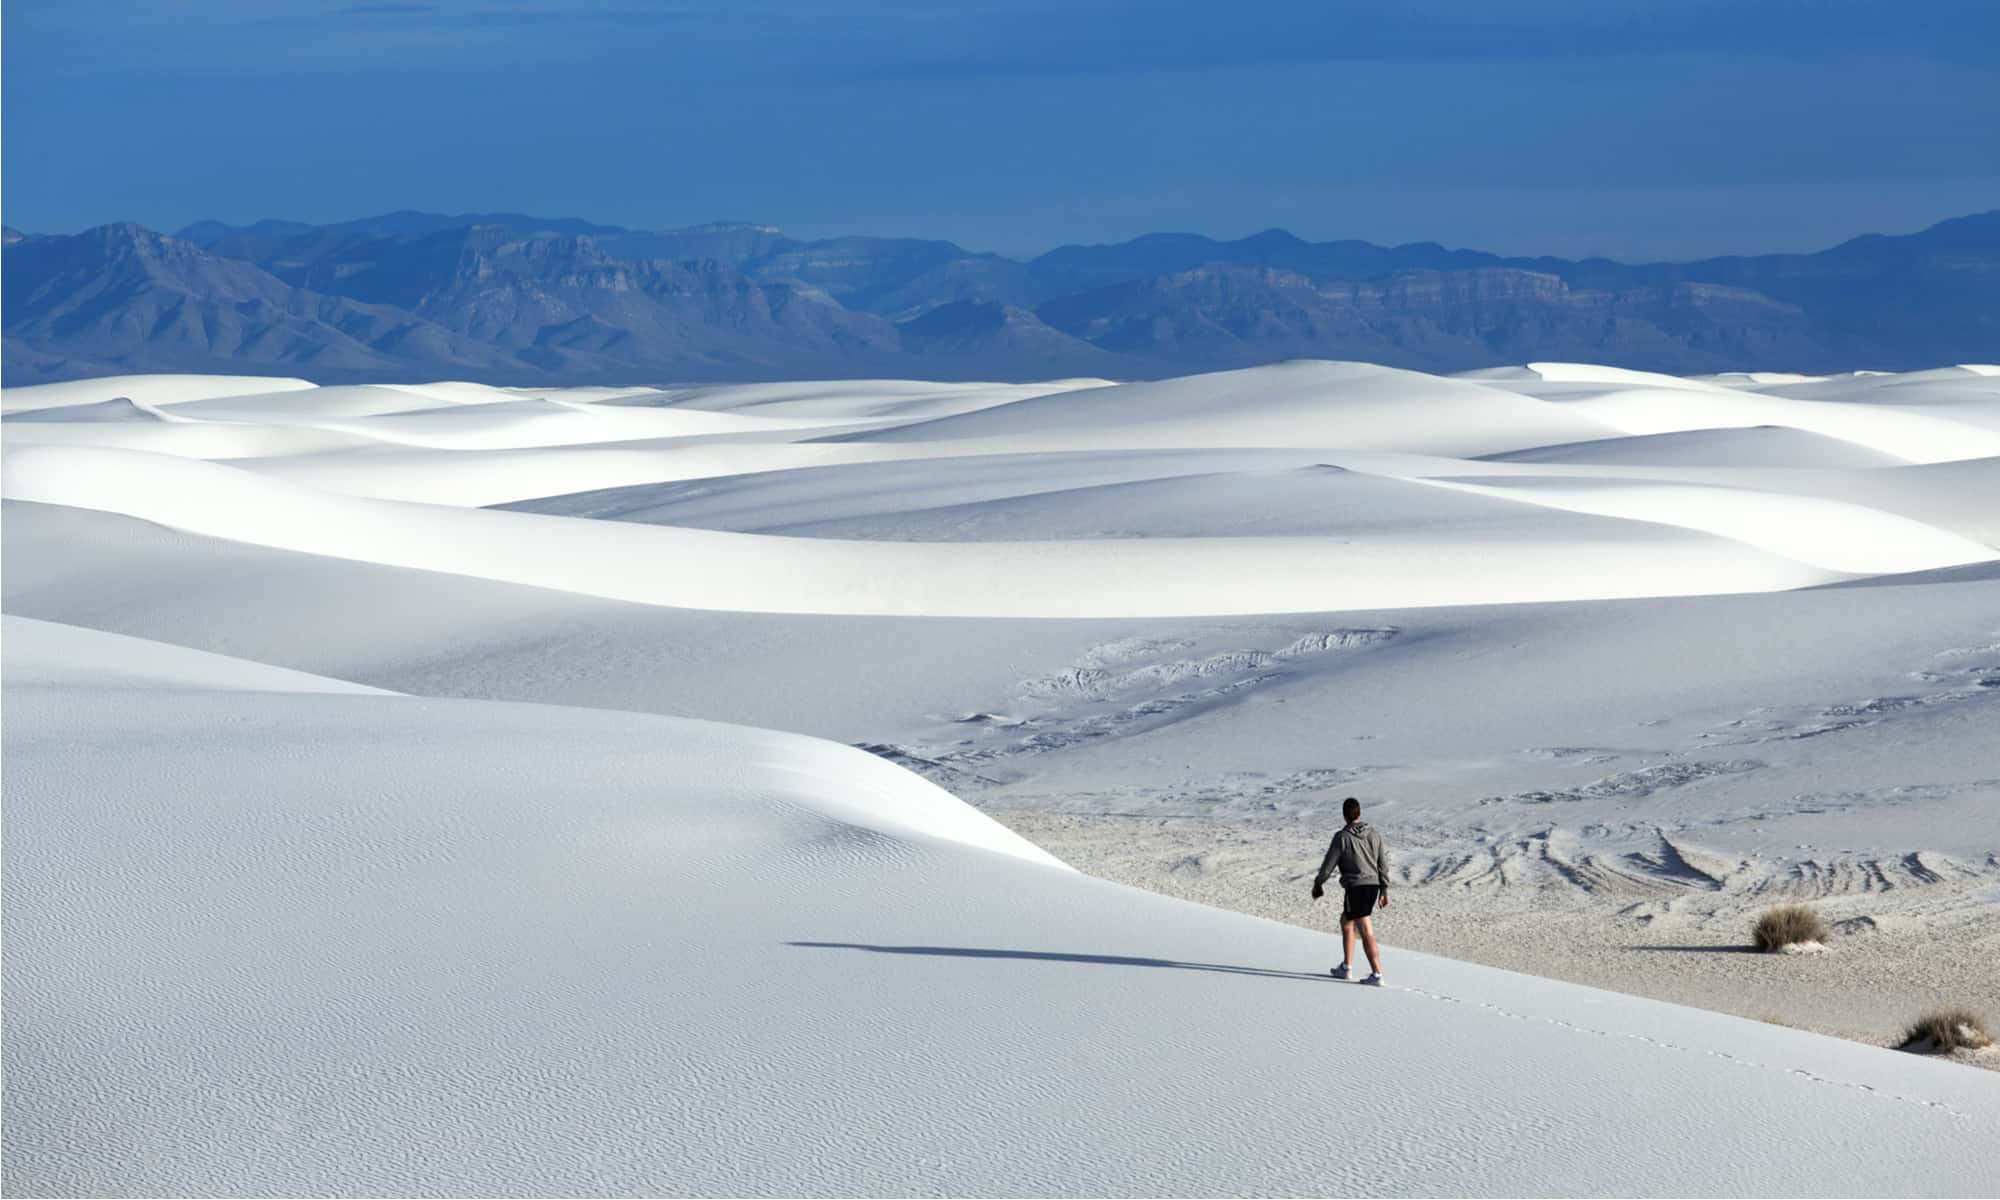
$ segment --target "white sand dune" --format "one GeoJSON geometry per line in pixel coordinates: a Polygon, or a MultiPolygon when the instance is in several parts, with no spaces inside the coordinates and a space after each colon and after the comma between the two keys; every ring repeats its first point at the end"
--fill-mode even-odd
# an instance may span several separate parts
{"type": "Polygon", "coordinates": [[[810,443],[793,445],[710,445],[673,459],[693,474],[659,482],[616,484],[514,502],[508,506],[521,511],[749,531],[1057,495],[1089,488],[1213,477],[1225,487],[1244,475],[1315,468],[1328,456],[1313,450],[1185,450],[953,456],[941,465],[935,447],[891,447],[903,453],[882,458],[870,443],[810,443]],[[823,454],[827,449],[852,451],[838,459],[823,454]]]}
{"type": "MultiPolygon", "coordinates": [[[[282,424],[311,424],[318,421],[377,416],[443,406],[456,406],[456,402],[439,398],[427,392],[422,385],[355,385],[311,388],[177,401],[172,407],[179,416],[235,422],[264,422],[282,424]]],[[[502,398],[515,399],[502,393],[502,398]]]]}
{"type": "Polygon", "coordinates": [[[1620,430],[1554,406],[1475,383],[1363,364],[1302,361],[1149,383],[1055,393],[873,433],[847,436],[879,441],[977,441],[996,451],[1278,447],[1308,445],[1468,455],[1613,436],[1620,430]]]}
{"type": "Polygon", "coordinates": [[[0,434],[7,870],[5,1190],[12,1194],[1979,1194],[2000,1172],[2000,1076],[1804,1032],[1415,953],[1420,944],[1546,975],[1888,1041],[1923,1004],[1953,1000],[2000,1015],[1991,915],[2000,880],[2000,376],[1959,367],[1895,376],[1674,378],[1564,363],[1437,378],[1355,364],[1300,363],[1154,383],[943,384],[885,381],[630,389],[509,389],[454,383],[332,388],[268,379],[136,377],[7,392],[0,434]],[[1360,793],[1396,851],[1387,989],[1334,985],[1326,915],[1302,894],[1340,799],[1360,793]],[[1723,954],[1760,906],[1806,900],[1837,923],[1831,952],[1809,959],[1723,954]],[[1242,911],[1194,905],[1105,881],[1113,877],[1242,911]]]}
{"type": "Polygon", "coordinates": [[[310,490],[219,464],[92,447],[34,447],[8,452],[0,491],[8,498],[126,513],[192,532],[268,546],[561,589],[636,602],[745,611],[950,616],[1127,617],[1288,612],[1772,590],[1829,582],[1840,574],[1734,542],[1651,524],[1607,524],[1551,540],[1530,529],[1508,536],[1483,528],[1354,529],[1335,537],[1225,537],[934,543],[788,538],[359,499],[310,490]]]}
{"type": "Polygon", "coordinates": [[[433,449],[492,450],[727,434],[785,433],[825,429],[827,422],[675,409],[623,408],[608,404],[586,405],[557,399],[511,398],[478,405],[460,404],[326,423],[327,428],[359,434],[387,443],[433,449]]]}
{"type": "Polygon", "coordinates": [[[1607,388],[1598,383],[1569,381],[1539,382],[1496,380],[1490,384],[1539,398],[1629,435],[1651,435],[1703,429],[1779,426],[1847,441],[1912,462],[1937,462],[2000,455],[2000,429],[1992,419],[1993,387],[1967,386],[1968,395],[1935,403],[1884,404],[1873,402],[1880,392],[1858,381],[1796,385],[1797,389],[1823,389],[1807,399],[1789,394],[1795,387],[1782,384],[1767,390],[1700,389],[1651,385],[1607,388]]]}
{"type": "Polygon", "coordinates": [[[0,396],[0,410],[6,413],[92,404],[123,398],[159,405],[224,396],[245,395],[315,388],[309,380],[281,377],[166,374],[114,376],[5,389],[0,396]]]}
{"type": "Polygon", "coordinates": [[[5,654],[5,680],[9,687],[84,687],[128,689],[145,688],[376,695],[392,694],[376,688],[159,642],[15,616],[0,617],[0,648],[5,654]]]}
{"type": "Polygon", "coordinates": [[[1996,547],[1913,520],[1860,505],[1817,497],[1687,484],[1616,480],[1542,479],[1461,477],[1431,480],[1434,485],[1581,512],[1654,522],[1711,533],[1830,571],[1854,574],[1896,574],[1990,561],[2000,557],[1996,547]]]}
{"type": "MultiPolygon", "coordinates": [[[[1415,536],[1520,528],[1537,518],[1508,505],[1467,508],[1405,486],[1423,481],[1506,500],[1707,531],[1825,566],[1858,573],[1917,570],[1989,560],[2000,548],[1990,496],[2000,485],[2000,458],[1884,470],[1807,470],[1782,467],[1618,467],[1618,474],[1570,462],[1519,464],[1508,457],[1492,477],[1464,460],[1336,451],[1130,451],[1113,453],[1031,454],[839,464],[618,487],[511,504],[519,511],[732,530],[907,541],[993,541],[1094,537],[1344,534],[1396,528],[1415,536]]],[[[1555,526],[1544,526],[1537,536],[1562,538],[1555,526]]]]}
{"type": "Polygon", "coordinates": [[[110,422],[8,421],[0,439],[8,447],[44,446],[111,447],[181,458],[223,460],[295,455],[316,455],[333,451],[366,449],[380,443],[363,434],[314,425],[262,424],[167,418],[162,408],[160,418],[110,422]]]}
{"type": "Polygon", "coordinates": [[[1538,447],[1490,456],[1496,461],[1614,466],[1793,468],[1870,468],[1901,464],[1907,461],[1860,444],[1779,426],[1749,426],[1730,429],[1707,429],[1595,440],[1581,443],[1538,447]]]}
{"type": "Polygon", "coordinates": [[[924,450],[874,445],[731,439],[690,438],[606,446],[566,446],[489,451],[459,451],[386,447],[366,455],[273,456],[239,464],[260,474],[356,496],[468,507],[493,506],[608,488],[727,477],[739,474],[823,465],[928,457],[924,450]]]}
{"type": "MultiPolygon", "coordinates": [[[[532,397],[548,394],[548,389],[518,389],[461,381],[432,381],[434,382],[395,385],[401,390],[410,391],[440,403],[483,404],[519,399],[524,395],[532,397]]],[[[615,388],[576,389],[581,394],[570,397],[583,400],[605,398],[645,389],[615,388]]],[[[568,394],[569,389],[553,389],[559,393],[568,394]]]]}
{"type": "Polygon", "coordinates": [[[1537,379],[1551,383],[1564,383],[1676,389],[1695,391],[1713,391],[1715,386],[1701,379],[1595,364],[1555,362],[1531,362],[1517,372],[1504,369],[1489,376],[1495,378],[1537,379]]]}
{"type": "Polygon", "coordinates": [[[775,383],[665,389],[646,395],[632,395],[616,400],[621,404],[658,404],[706,411],[753,412],[765,415],[843,421],[888,420],[913,421],[956,415],[1044,395],[1111,386],[1110,380],[1070,379],[1028,384],[948,383],[870,380],[775,383]]]}
{"type": "MultiPolygon", "coordinates": [[[[1066,807],[1217,812],[1256,822],[1266,784],[1298,774],[1304,787],[1276,798],[1309,814],[1357,774],[1367,795],[1427,826],[1449,828],[1472,812],[1489,824],[1507,815],[1484,798],[1578,783],[1676,760],[1759,758],[1759,771],[1695,781],[1699,839],[1728,838],[1738,851],[1795,849],[1773,831],[1785,800],[1828,787],[1828,773],[1866,797],[1804,821],[1829,845],[1868,845],[1908,835],[1913,808],[1900,783],[1951,784],[1926,804],[1977,817],[1996,765],[1989,740],[1914,731],[1982,718],[2000,691],[1979,685],[2000,672],[2000,578],[1703,598],[1197,620],[983,620],[755,614],[623,604],[550,590],[292,553],[191,536],[113,514],[9,502],[4,580],[8,609],[214,649],[233,648],[268,662],[421,694],[556,701],[667,714],[703,714],[850,741],[901,743],[944,767],[1016,781],[981,798],[1054,790],[1066,807]],[[1876,734],[1915,738],[1924,747],[1921,767],[1900,760],[1876,734]],[[961,720],[980,711],[1025,721],[1014,728],[961,720]],[[1314,787],[1312,771],[1347,766],[1314,787]],[[1747,810],[1742,823],[1706,819],[1747,810]]],[[[1920,824],[1924,844],[1978,864],[1990,847],[1991,825],[1975,820],[1920,824]]],[[[1583,822],[1635,822],[1650,837],[1663,812],[1614,795],[1564,803],[1583,822]]],[[[1662,787],[1652,806],[1683,795],[1662,787]]]]}
{"type": "Polygon", "coordinates": [[[2000,548],[2000,456],[1875,471],[1806,476],[1789,480],[1785,486],[1802,492],[1839,498],[1959,533],[2000,548]]]}
{"type": "Polygon", "coordinates": [[[482,385],[441,383],[420,386],[426,389],[441,389],[438,394],[448,397],[454,395],[471,396],[477,394],[469,391],[461,392],[457,389],[475,389],[497,392],[509,397],[543,398],[557,396],[578,402],[591,403],[617,400],[629,397],[638,398],[640,403],[646,402],[644,398],[659,395],[661,389],[644,386],[578,386],[547,388],[541,387],[506,387],[487,389],[482,385]]]}
{"type": "Polygon", "coordinates": [[[112,422],[158,423],[176,420],[154,405],[136,402],[124,396],[103,401],[46,408],[26,409],[6,413],[4,419],[8,424],[61,423],[86,424],[112,422]]]}
{"type": "MultiPolygon", "coordinates": [[[[1039,862],[1035,851],[924,782],[859,751],[738,727],[564,708],[191,686],[168,706],[110,676],[9,694],[9,1065],[6,1173],[13,1193],[663,1194],[1082,1193],[1619,1192],[1972,1194],[1995,1162],[1983,1131],[2000,1119],[2000,1093],[1984,1075],[1787,1030],[1410,954],[1394,988],[1370,992],[1324,979],[1325,938],[1100,882],[1039,862]],[[121,750],[77,759],[61,746],[81,734],[121,750]],[[1327,1145],[1331,1127],[1372,1154],[1327,1145]]],[[[46,627],[9,625],[5,644],[36,646],[46,627]]]]}
{"type": "MultiPolygon", "coordinates": [[[[628,707],[671,714],[697,710],[705,695],[731,705],[728,719],[793,728],[817,711],[813,733],[855,741],[905,715],[950,712],[954,690],[967,693],[963,712],[999,701],[1016,685],[1095,665],[1102,645],[1160,643],[1161,655],[1194,659],[1230,648],[1231,629],[1243,648],[1281,646],[1312,632],[1396,626],[1393,652],[1369,655],[1386,670],[1424,647],[1409,679],[1396,686],[1397,707],[1436,710],[1421,720],[1441,741],[1398,743],[1398,754],[1437,755],[1454,739],[1489,754],[1545,720],[1558,724],[1597,704],[1610,725],[1632,725],[1647,715],[1639,700],[1672,693],[1684,707],[1715,686],[1746,706],[1771,703],[1795,691],[1823,691],[1862,666],[1856,642],[1871,646],[1865,688],[1894,688],[1899,671],[1934,637],[1970,641],[1985,631],[1980,612],[1985,586],[1833,589],[1707,598],[1702,604],[1736,614],[1680,623],[1694,600],[1570,603],[1210,619],[963,619],[810,614],[755,614],[620,602],[569,591],[264,547],[176,531],[151,521],[69,507],[8,501],[4,599],[8,610],[215,650],[235,645],[251,658],[405,691],[423,691],[416,673],[426,671],[451,694],[511,698],[561,694],[565,703],[584,703],[585,692],[561,692],[567,673],[584,671],[628,707]],[[1692,678],[1684,680],[1651,654],[1630,653],[1635,675],[1615,706],[1588,686],[1586,662],[1613,647],[1621,627],[1643,632],[1671,616],[1656,635],[1663,652],[1689,658],[1692,678]],[[1489,689],[1516,677],[1524,693],[1550,692],[1546,698],[1452,733],[1462,714],[1444,700],[1455,683],[1439,674],[1458,645],[1477,635],[1479,653],[1450,673],[1489,689]],[[1828,645],[1785,639],[1783,669],[1753,661],[1750,649],[1775,637],[1776,616],[1750,618],[1725,604],[1764,614],[1809,608],[1828,645]],[[1564,661],[1573,640],[1580,656],[1556,674],[1528,670],[1527,657],[1564,661]],[[587,661],[568,638],[606,638],[602,661],[587,661]],[[520,650],[527,657],[503,673],[484,675],[480,666],[520,650]],[[1687,645],[1704,623],[1724,626],[1700,646],[1687,645]],[[863,692],[872,699],[843,711],[835,696],[863,692]],[[479,691],[474,674],[496,689],[517,681],[522,691],[479,691]],[[298,615],[296,624],[269,620],[271,611],[298,615]],[[1922,627],[1927,603],[1938,628],[1922,627]],[[1964,594],[1947,621],[1946,603],[1964,594]]],[[[1351,726],[1358,713],[1344,707],[1308,719],[1351,726]]],[[[1362,671],[1363,660],[1335,655],[1340,674],[1362,671]]],[[[1368,674],[1367,688],[1380,693],[1390,682],[1368,674]]],[[[1419,729],[1414,711],[1397,719],[1419,729]]]]}

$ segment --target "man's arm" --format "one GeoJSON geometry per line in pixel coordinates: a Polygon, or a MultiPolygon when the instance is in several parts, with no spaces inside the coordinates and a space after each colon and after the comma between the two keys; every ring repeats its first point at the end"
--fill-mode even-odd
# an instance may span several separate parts
{"type": "Polygon", "coordinates": [[[1324,884],[1336,867],[1340,833],[1336,833],[1332,840],[1315,877],[1312,889],[1312,897],[1317,900],[1324,895],[1324,884]]]}
{"type": "Polygon", "coordinates": [[[1389,905],[1389,887],[1390,883],[1389,860],[1385,842],[1377,829],[1374,833],[1377,864],[1377,870],[1380,886],[1378,906],[1385,908],[1389,905]]]}

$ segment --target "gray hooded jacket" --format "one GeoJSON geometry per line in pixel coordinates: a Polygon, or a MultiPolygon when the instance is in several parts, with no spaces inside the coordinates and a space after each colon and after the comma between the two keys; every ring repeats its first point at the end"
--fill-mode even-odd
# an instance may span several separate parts
{"type": "Polygon", "coordinates": [[[1342,827],[1334,836],[1316,877],[1315,884],[1321,885],[1338,869],[1340,884],[1344,888],[1375,885],[1387,888],[1389,880],[1387,855],[1381,835],[1364,821],[1357,820],[1342,827]]]}

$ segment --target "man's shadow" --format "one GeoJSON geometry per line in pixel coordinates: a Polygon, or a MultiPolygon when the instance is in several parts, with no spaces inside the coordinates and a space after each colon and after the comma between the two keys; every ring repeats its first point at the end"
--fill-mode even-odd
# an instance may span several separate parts
{"type": "Polygon", "coordinates": [[[1318,982],[1332,982],[1329,976],[1254,967],[1144,957],[946,946],[899,946],[817,941],[789,941],[786,945],[804,948],[855,950],[873,953],[987,959],[1023,960],[1185,970],[1318,982]]]}

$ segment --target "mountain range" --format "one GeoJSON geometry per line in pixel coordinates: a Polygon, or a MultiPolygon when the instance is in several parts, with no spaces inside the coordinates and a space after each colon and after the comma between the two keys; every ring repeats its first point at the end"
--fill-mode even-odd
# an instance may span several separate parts
{"type": "Polygon", "coordinates": [[[871,237],[798,240],[764,224],[722,223],[659,232],[509,213],[447,215],[406,211],[337,224],[199,222],[170,235],[123,223],[60,236],[6,231],[0,269],[5,383],[20,384],[108,373],[174,371],[304,374],[322,382],[433,376],[510,383],[622,383],[889,375],[937,378],[1155,377],[1302,357],[1354,359],[1440,372],[1535,360],[1576,359],[1660,371],[1907,369],[2000,356],[2000,209],[1901,236],[1865,235],[1820,252],[1649,264],[1510,257],[1423,243],[1386,247],[1360,241],[1308,242],[1277,229],[1229,242],[1188,234],[1152,234],[1114,245],[1065,246],[1024,262],[935,240],[871,237]]]}

